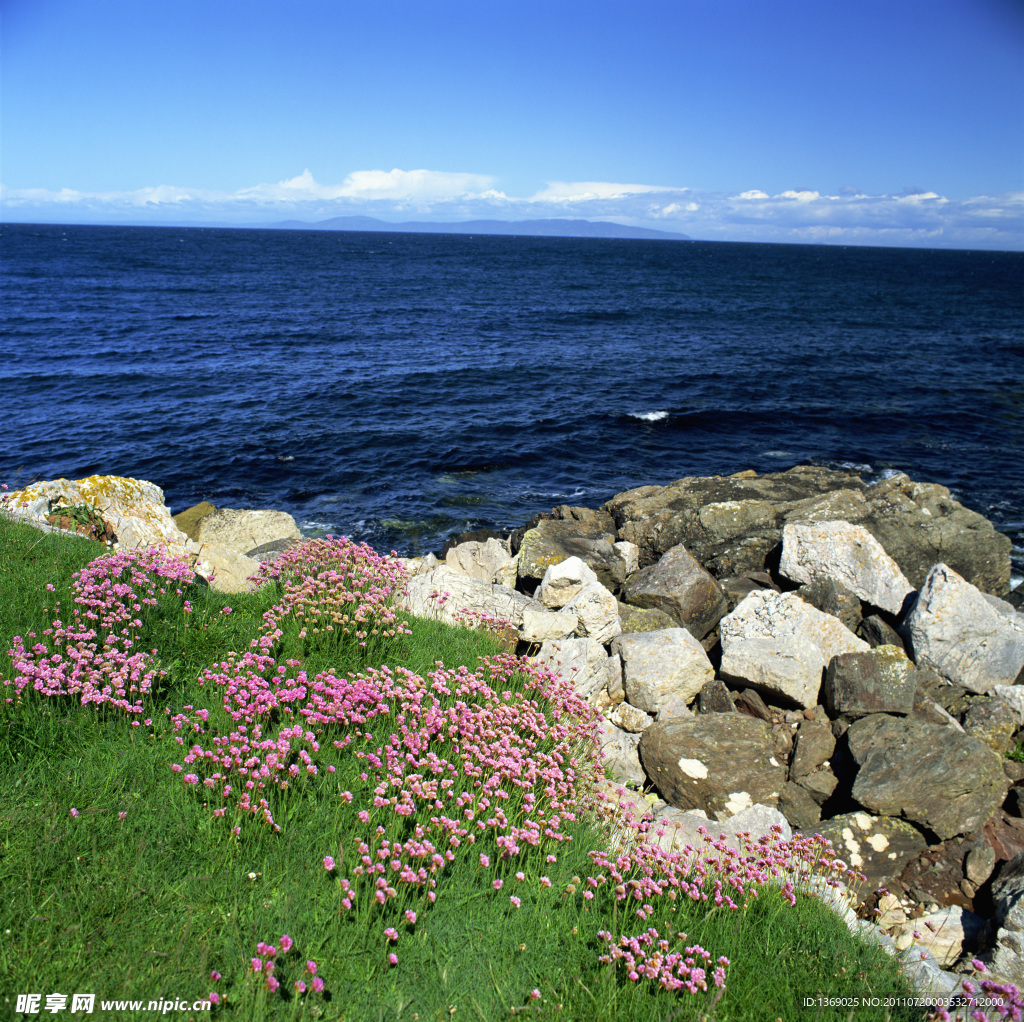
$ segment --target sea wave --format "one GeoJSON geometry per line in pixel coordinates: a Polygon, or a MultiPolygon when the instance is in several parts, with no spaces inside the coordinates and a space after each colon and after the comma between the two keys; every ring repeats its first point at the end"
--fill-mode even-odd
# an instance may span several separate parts
{"type": "Polygon", "coordinates": [[[631,412],[627,413],[629,417],[645,421],[660,421],[666,419],[670,413],[666,410],[658,410],[649,412],[631,412]]]}

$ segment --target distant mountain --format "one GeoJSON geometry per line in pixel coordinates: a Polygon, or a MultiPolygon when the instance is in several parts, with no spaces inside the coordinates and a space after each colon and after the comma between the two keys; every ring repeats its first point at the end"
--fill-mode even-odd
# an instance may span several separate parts
{"type": "Polygon", "coordinates": [[[317,222],[291,220],[266,225],[274,229],[458,234],[563,237],[580,237],[664,240],[692,240],[686,235],[601,221],[549,219],[515,221],[479,220],[450,223],[428,222],[413,222],[391,223],[367,216],[343,216],[317,222]]]}

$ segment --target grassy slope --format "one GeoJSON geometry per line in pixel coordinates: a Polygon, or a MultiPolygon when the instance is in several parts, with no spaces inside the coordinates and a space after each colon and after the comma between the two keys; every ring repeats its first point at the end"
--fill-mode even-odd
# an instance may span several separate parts
{"type": "MultiPolygon", "coordinates": [[[[0,710],[0,1000],[9,1010],[17,993],[95,993],[99,998],[194,999],[216,990],[227,1003],[214,1012],[238,1018],[411,1019],[465,1018],[684,1019],[707,1009],[715,1020],[818,1018],[801,1000],[817,993],[850,997],[909,993],[892,961],[855,941],[829,913],[804,896],[793,911],[774,890],[737,912],[681,901],[657,905],[656,923],[731,959],[726,990],[717,1005],[705,997],[656,990],[650,982],[629,982],[623,969],[598,963],[598,929],[639,934],[648,924],[632,918],[633,903],[567,894],[593,871],[587,852],[603,842],[599,826],[582,819],[550,863],[550,847],[503,864],[485,868],[479,862],[480,846],[464,847],[444,875],[433,906],[416,890],[380,910],[364,901],[353,913],[340,910],[338,880],[351,866],[355,812],[371,798],[351,753],[322,742],[317,775],[297,784],[273,802],[280,833],[249,823],[236,841],[204,805],[205,789],[186,786],[168,768],[182,757],[163,707],[215,706],[215,694],[194,685],[198,671],[249,643],[271,601],[267,593],[229,598],[196,587],[184,594],[195,607],[190,618],[164,610],[147,622],[147,638],[171,673],[148,703],[154,725],[131,727],[122,713],[31,695],[0,710]],[[250,968],[259,941],[277,945],[284,932],[296,943],[276,960],[282,991],[272,994],[250,968]],[[314,959],[326,984],[323,994],[294,995],[294,981],[310,982],[305,961],[314,959]],[[384,923],[400,928],[397,965],[389,965],[384,923]],[[350,858],[332,874],[323,869],[324,855],[350,858]],[[338,799],[343,789],[357,796],[351,806],[338,799]],[[404,919],[405,910],[417,911],[415,926],[404,919]]],[[[67,537],[47,537],[0,519],[0,654],[13,634],[42,633],[73,572],[96,554],[93,544],[67,537]]],[[[412,633],[381,644],[376,657],[425,677],[437,662],[472,665],[497,650],[490,636],[413,620],[412,633]]],[[[856,1019],[887,1018],[885,1011],[859,1008],[856,1019]]],[[[295,647],[277,651],[280,661],[304,654],[295,647]]],[[[891,1009],[890,1018],[922,1017],[908,1009],[891,1009]]],[[[10,661],[0,655],[0,677],[12,678],[10,661]]],[[[360,667],[350,653],[337,672],[360,667]]],[[[338,658],[321,655],[316,671],[338,658]]]]}

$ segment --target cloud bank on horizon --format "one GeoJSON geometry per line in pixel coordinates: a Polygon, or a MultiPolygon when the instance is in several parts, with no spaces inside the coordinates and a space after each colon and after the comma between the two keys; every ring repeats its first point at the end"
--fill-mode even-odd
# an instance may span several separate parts
{"type": "Polygon", "coordinates": [[[388,221],[426,221],[455,222],[477,219],[520,220],[550,218],[602,220],[687,234],[697,239],[749,241],[1007,249],[1024,249],[1024,191],[954,200],[924,189],[904,189],[898,194],[871,195],[849,187],[834,195],[803,188],[771,193],[755,188],[736,193],[701,191],[685,187],[596,181],[550,182],[530,196],[508,195],[494,175],[402,169],[353,171],[339,184],[319,183],[308,169],[293,178],[223,191],[163,185],[126,191],[88,192],[67,188],[57,190],[0,188],[3,216],[8,222],[97,223],[252,226],[290,219],[312,222],[338,216],[365,215],[388,221]]]}

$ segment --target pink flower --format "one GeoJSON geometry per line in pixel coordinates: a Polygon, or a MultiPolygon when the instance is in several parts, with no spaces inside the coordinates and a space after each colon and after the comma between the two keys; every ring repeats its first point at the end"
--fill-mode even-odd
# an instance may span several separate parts
{"type": "Polygon", "coordinates": [[[335,867],[335,860],[330,856],[325,856],[323,860],[323,864],[326,871],[333,871],[335,867]]]}
{"type": "Polygon", "coordinates": [[[303,980],[296,980],[294,984],[295,990],[299,993],[304,993],[306,990],[306,986],[303,980]]]}
{"type": "Polygon", "coordinates": [[[262,960],[259,958],[252,958],[251,961],[252,970],[255,972],[259,972],[262,970],[263,964],[262,960]]]}
{"type": "Polygon", "coordinates": [[[479,857],[481,866],[485,868],[489,867],[490,863],[489,858],[486,854],[481,853],[479,857]]]}
{"type": "Polygon", "coordinates": [[[386,937],[387,937],[392,941],[397,941],[399,935],[396,930],[392,927],[387,927],[384,932],[386,937]]]}
{"type": "Polygon", "coordinates": [[[118,813],[118,819],[121,820],[125,819],[127,815],[127,811],[122,811],[118,813]]]}
{"type": "Polygon", "coordinates": [[[311,987],[313,991],[319,993],[323,991],[324,985],[323,980],[319,977],[315,977],[311,983],[311,987]]]}
{"type": "Polygon", "coordinates": [[[208,996],[211,1003],[215,1005],[220,1003],[220,997],[218,993],[214,991],[211,991],[208,996]]]}
{"type": "Polygon", "coordinates": [[[269,976],[267,980],[267,987],[271,992],[275,992],[279,988],[280,984],[278,980],[273,976],[269,976]]]}
{"type": "Polygon", "coordinates": [[[211,980],[215,982],[220,980],[222,978],[220,973],[216,971],[211,971],[211,980]]]}
{"type": "Polygon", "coordinates": [[[521,901],[519,897],[512,895],[514,896],[510,896],[510,901],[513,906],[517,909],[521,906],[521,901]]]}
{"type": "Polygon", "coordinates": [[[397,965],[398,961],[396,954],[390,953],[388,957],[389,964],[393,966],[397,965]]]}
{"type": "Polygon", "coordinates": [[[307,960],[306,965],[306,970],[311,976],[315,976],[317,971],[317,964],[311,960],[307,960]]]}
{"type": "Polygon", "coordinates": [[[406,920],[412,924],[415,924],[417,919],[417,915],[415,911],[411,910],[405,910],[405,916],[406,920]]]}
{"type": "Polygon", "coordinates": [[[530,992],[530,998],[535,1000],[541,998],[541,993],[539,989],[535,988],[530,992]]]}
{"type": "Polygon", "coordinates": [[[77,818],[79,815],[79,811],[75,808],[71,808],[70,813],[71,816],[77,818]]]}
{"type": "Polygon", "coordinates": [[[493,886],[495,890],[499,890],[503,887],[503,882],[500,878],[493,881],[493,886]]]}
{"type": "Polygon", "coordinates": [[[281,950],[286,953],[290,950],[293,945],[293,941],[288,935],[284,934],[280,940],[281,950]]]}

